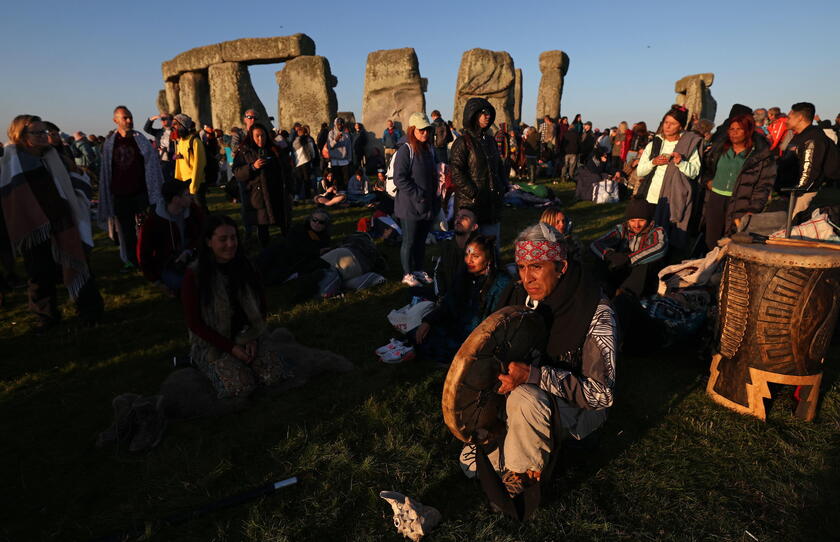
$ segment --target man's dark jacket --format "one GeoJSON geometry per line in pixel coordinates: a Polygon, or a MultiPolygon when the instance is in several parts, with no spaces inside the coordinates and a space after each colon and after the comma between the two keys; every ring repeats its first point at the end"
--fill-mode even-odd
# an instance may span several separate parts
{"type": "Polygon", "coordinates": [[[503,205],[503,195],[506,189],[506,180],[503,174],[502,164],[494,138],[489,135],[487,129],[481,130],[478,125],[478,115],[484,108],[491,113],[490,126],[495,121],[495,108],[484,98],[472,98],[466,102],[463,117],[463,135],[456,139],[451,148],[450,163],[453,181],[456,187],[456,209],[466,208],[475,212],[478,224],[494,224],[500,222],[503,205]]]}

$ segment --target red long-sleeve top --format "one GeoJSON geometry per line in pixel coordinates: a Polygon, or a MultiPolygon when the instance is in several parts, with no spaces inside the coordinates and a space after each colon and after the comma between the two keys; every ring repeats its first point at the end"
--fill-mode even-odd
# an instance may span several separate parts
{"type": "MultiPolygon", "coordinates": [[[[201,312],[200,297],[197,278],[192,269],[188,269],[185,273],[181,288],[181,300],[187,326],[193,333],[221,351],[231,354],[235,344],[232,338],[226,337],[208,325],[203,319],[201,312]]],[[[261,289],[259,295],[260,311],[264,318],[266,312],[266,299],[264,293],[261,289]]],[[[237,318],[236,309],[232,311],[234,323],[242,318],[237,318]]],[[[239,326],[230,326],[234,333],[238,331],[233,328],[239,326]]],[[[240,313],[241,308],[237,308],[240,313]]]]}

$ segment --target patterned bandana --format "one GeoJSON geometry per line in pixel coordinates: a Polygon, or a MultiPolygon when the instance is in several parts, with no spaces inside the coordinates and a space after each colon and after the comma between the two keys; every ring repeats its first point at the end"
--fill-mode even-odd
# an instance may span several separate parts
{"type": "Polygon", "coordinates": [[[531,241],[527,240],[516,243],[515,258],[516,262],[559,261],[563,260],[563,250],[560,243],[549,241],[531,241]]]}

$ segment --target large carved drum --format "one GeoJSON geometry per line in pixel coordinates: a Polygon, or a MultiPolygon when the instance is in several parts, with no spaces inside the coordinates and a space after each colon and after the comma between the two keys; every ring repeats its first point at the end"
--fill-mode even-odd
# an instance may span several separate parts
{"type": "Polygon", "coordinates": [[[719,291],[720,345],[718,354],[713,357],[707,391],[715,401],[739,412],[766,419],[764,400],[771,397],[770,383],[799,386],[799,404],[795,415],[809,422],[815,416],[824,358],[837,321],[840,304],[840,251],[812,246],[793,246],[729,243],[728,254],[719,291]]]}
{"type": "Polygon", "coordinates": [[[442,409],[445,423],[456,438],[468,443],[479,443],[500,434],[503,428],[500,410],[506,398],[496,392],[500,384],[498,377],[511,360],[529,364],[538,360],[544,350],[547,336],[543,317],[524,306],[512,306],[502,308],[486,318],[465,340],[452,362],[445,381],[442,399],[442,409]]]}

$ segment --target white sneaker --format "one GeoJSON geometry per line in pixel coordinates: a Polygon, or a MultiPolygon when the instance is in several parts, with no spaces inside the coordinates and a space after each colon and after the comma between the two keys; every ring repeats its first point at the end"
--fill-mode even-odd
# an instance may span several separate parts
{"type": "Polygon", "coordinates": [[[429,274],[424,271],[416,271],[412,273],[415,278],[419,281],[426,284],[431,284],[433,281],[429,274]]]}
{"type": "Polygon", "coordinates": [[[404,276],[401,282],[406,285],[410,287],[418,287],[422,284],[418,280],[413,274],[409,273],[404,276]]]}
{"type": "Polygon", "coordinates": [[[390,364],[396,364],[414,359],[416,355],[412,346],[401,346],[391,350],[380,356],[382,362],[390,364]]]}
{"type": "Polygon", "coordinates": [[[392,337],[389,342],[389,343],[383,346],[376,349],[375,352],[377,356],[381,356],[390,351],[398,347],[404,346],[404,342],[392,337]]]}
{"type": "Polygon", "coordinates": [[[477,474],[476,469],[476,447],[472,444],[466,444],[460,454],[459,459],[462,470],[467,478],[475,478],[477,474]]]}

